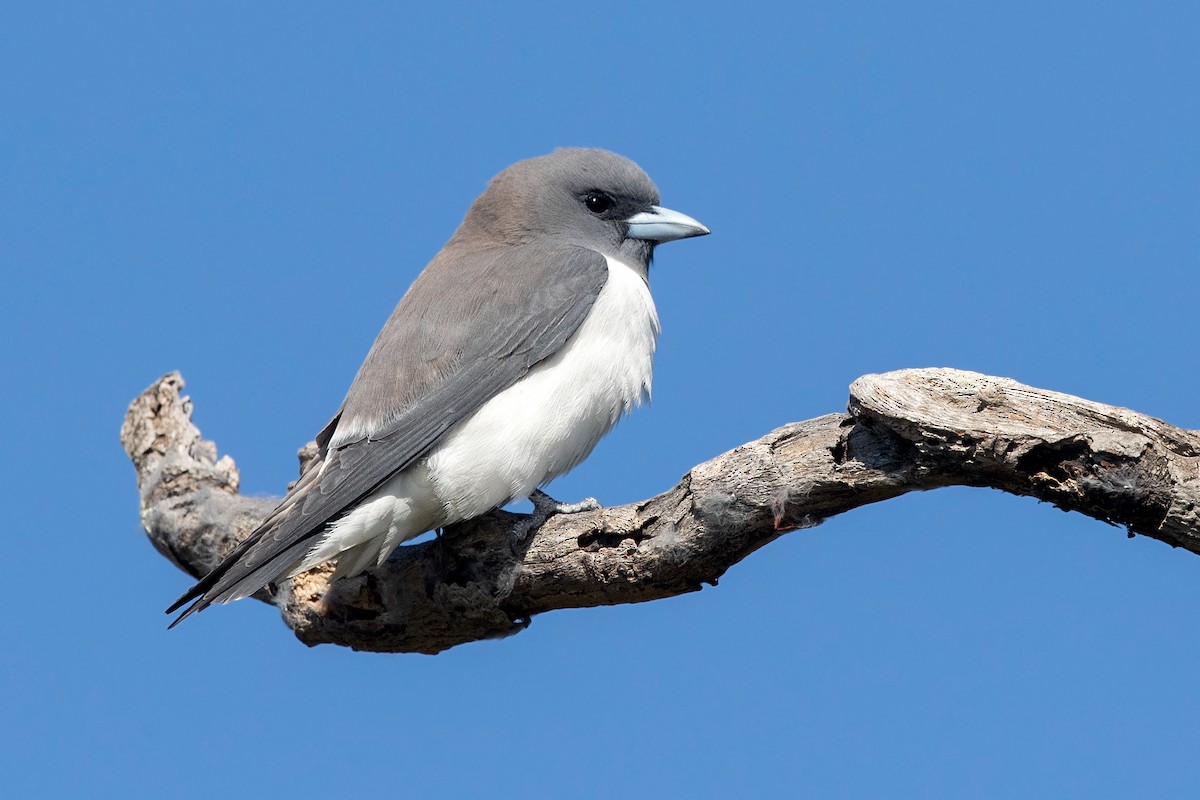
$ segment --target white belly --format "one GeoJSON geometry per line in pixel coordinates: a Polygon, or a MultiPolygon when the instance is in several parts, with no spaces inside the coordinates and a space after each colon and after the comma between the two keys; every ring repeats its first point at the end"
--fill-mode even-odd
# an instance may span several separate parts
{"type": "Polygon", "coordinates": [[[534,368],[525,378],[487,402],[477,413],[450,431],[426,459],[430,479],[447,515],[446,523],[476,516],[510,500],[527,497],[534,489],[579,464],[618,420],[650,394],[653,356],[659,324],[653,301],[645,281],[626,264],[608,257],[609,277],[580,328],[559,352],[534,368]]]}
{"type": "Polygon", "coordinates": [[[448,432],[425,460],[390,478],[354,509],[337,520],[291,575],[333,558],[339,559],[334,577],[349,576],[383,562],[397,545],[427,530],[480,515],[513,499],[526,498],[534,489],[579,464],[619,419],[649,395],[659,322],[649,290],[642,278],[624,263],[608,257],[609,277],[580,328],[558,353],[535,367],[525,378],[485,403],[478,412],[448,432]]]}

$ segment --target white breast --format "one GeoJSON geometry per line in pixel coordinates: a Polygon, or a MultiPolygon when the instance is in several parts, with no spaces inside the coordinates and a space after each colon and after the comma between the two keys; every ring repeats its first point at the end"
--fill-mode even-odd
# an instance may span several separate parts
{"type": "Polygon", "coordinates": [[[655,307],[645,280],[626,264],[607,256],[609,276],[586,319],[560,352],[535,367],[525,378],[487,402],[478,412],[451,431],[431,453],[426,462],[432,483],[450,522],[476,516],[510,500],[527,497],[534,489],[579,464],[622,416],[650,395],[652,375],[652,361],[659,325],[655,307]]]}

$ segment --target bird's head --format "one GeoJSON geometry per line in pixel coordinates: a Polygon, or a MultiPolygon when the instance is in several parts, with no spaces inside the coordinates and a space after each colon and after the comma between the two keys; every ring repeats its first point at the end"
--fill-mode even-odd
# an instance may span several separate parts
{"type": "Polygon", "coordinates": [[[547,155],[518,162],[495,177],[485,192],[474,202],[455,238],[489,246],[522,244],[547,240],[593,249],[631,263],[647,265],[656,243],[709,234],[709,229],[691,217],[659,206],[659,192],[649,177],[632,161],[609,151],[586,148],[562,148],[547,155]]]}

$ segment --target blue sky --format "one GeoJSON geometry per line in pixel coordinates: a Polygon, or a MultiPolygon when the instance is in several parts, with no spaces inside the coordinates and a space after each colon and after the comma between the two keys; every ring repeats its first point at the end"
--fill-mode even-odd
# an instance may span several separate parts
{"type": "Polygon", "coordinates": [[[328,419],[391,307],[495,172],[563,144],[602,146],[635,158],[658,182],[665,204],[704,220],[714,235],[661,248],[651,277],[663,325],[653,404],[622,424],[584,465],[552,486],[556,495],[623,503],[665,490],[693,465],[784,423],[840,410],[855,376],[905,367],[948,366],[1001,375],[1199,427],[1195,299],[1200,286],[1199,12],[1186,3],[826,4],[479,4],[49,4],[0,10],[0,254],[6,290],[0,294],[9,558],[0,631],[0,793],[7,797],[235,797],[267,794],[445,796],[1196,797],[1193,738],[1200,694],[1187,669],[1200,658],[1200,560],[1032,500],[957,488],[900,498],[786,536],[732,569],[715,589],[653,604],[543,615],[522,635],[426,657],[373,655],[299,646],[269,607],[250,601],[212,610],[167,634],[162,609],[189,584],[140,534],[134,478],[116,439],[126,403],[164,371],[183,371],[202,431],[239,462],[246,492],[278,494],[295,473],[295,450],[328,419]]]}

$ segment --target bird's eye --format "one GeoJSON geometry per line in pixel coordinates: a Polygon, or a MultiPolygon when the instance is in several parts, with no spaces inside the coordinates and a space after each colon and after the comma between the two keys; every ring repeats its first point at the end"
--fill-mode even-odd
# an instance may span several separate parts
{"type": "Polygon", "coordinates": [[[584,200],[585,204],[589,211],[596,214],[601,214],[613,207],[614,203],[613,199],[606,194],[596,192],[588,194],[584,200]]]}

